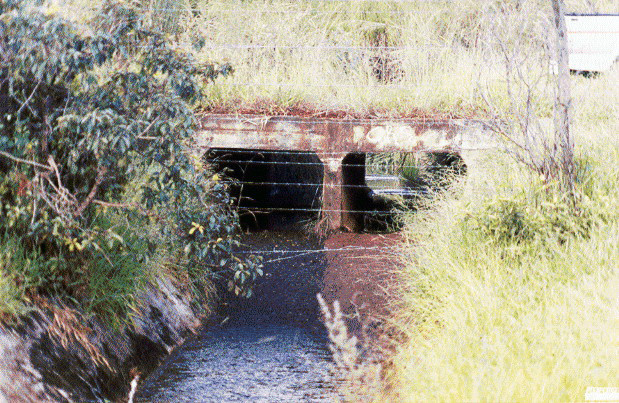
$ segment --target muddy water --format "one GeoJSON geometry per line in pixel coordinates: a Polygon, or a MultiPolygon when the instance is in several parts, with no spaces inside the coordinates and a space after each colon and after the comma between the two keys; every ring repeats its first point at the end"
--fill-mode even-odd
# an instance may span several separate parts
{"type": "Polygon", "coordinates": [[[248,300],[234,300],[227,303],[218,324],[210,326],[172,354],[166,362],[147,379],[138,392],[138,401],[212,402],[227,401],[260,401],[277,402],[300,401],[337,401],[336,384],[330,370],[332,365],[327,347],[328,339],[320,318],[316,295],[320,291],[328,301],[340,300],[354,332],[361,332],[381,314],[385,299],[385,284],[388,268],[393,262],[383,248],[390,248],[397,240],[396,236],[385,237],[363,234],[340,234],[322,241],[306,233],[287,233],[266,232],[244,236],[245,250],[263,254],[265,261],[265,275],[257,285],[255,296],[248,300]]]}

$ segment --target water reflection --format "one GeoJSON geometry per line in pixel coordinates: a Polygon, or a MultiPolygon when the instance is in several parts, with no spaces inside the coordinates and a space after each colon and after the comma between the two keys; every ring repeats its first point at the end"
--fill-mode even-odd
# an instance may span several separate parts
{"type": "Polygon", "coordinates": [[[248,250],[265,251],[265,278],[257,285],[255,297],[248,300],[234,300],[224,307],[224,316],[231,318],[220,326],[209,326],[179,349],[159,368],[151,375],[139,390],[137,400],[157,402],[165,401],[182,402],[258,401],[273,402],[306,401],[334,401],[336,397],[330,373],[330,360],[325,332],[319,321],[319,312],[315,296],[320,289],[327,258],[321,253],[298,253],[272,252],[322,248],[322,242],[305,234],[263,233],[249,235],[244,239],[248,250]]]}

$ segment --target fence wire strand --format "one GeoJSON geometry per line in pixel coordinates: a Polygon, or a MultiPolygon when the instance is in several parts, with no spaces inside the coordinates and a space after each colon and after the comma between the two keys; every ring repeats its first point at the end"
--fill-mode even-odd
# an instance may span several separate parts
{"type": "MultiPolygon", "coordinates": [[[[324,166],[324,162],[317,162],[273,161],[240,160],[216,159],[208,159],[208,163],[224,164],[231,163],[265,165],[287,165],[310,166],[324,166]]],[[[399,168],[417,168],[421,169],[438,168],[445,168],[445,165],[400,165],[396,163],[392,164],[341,164],[342,168],[357,167],[367,167],[365,168],[379,167],[383,168],[387,166],[393,166],[399,168]]],[[[258,150],[255,154],[261,154],[258,150]]]]}
{"type": "MultiPolygon", "coordinates": [[[[326,117],[320,120],[311,120],[318,117],[324,112],[320,112],[307,118],[298,118],[294,116],[284,115],[274,115],[264,114],[258,115],[238,113],[222,114],[204,112],[201,117],[215,117],[219,121],[232,121],[238,123],[244,123],[253,124],[257,126],[262,126],[268,123],[287,123],[310,124],[320,124],[325,125],[329,124],[350,125],[357,126],[363,124],[368,124],[388,126],[398,123],[405,124],[420,124],[431,125],[429,124],[459,126],[477,123],[499,123],[497,119],[481,118],[463,118],[456,115],[445,114],[443,118],[413,117],[382,117],[358,118],[354,117],[334,118],[326,117]]],[[[502,120],[499,122],[508,122],[511,120],[502,120]]],[[[328,110],[323,113],[328,115],[328,110]]]]}
{"type": "MultiPolygon", "coordinates": [[[[379,152],[347,151],[349,152],[333,151],[306,151],[284,150],[263,150],[255,148],[257,144],[235,144],[237,148],[215,147],[209,148],[210,152],[242,153],[269,154],[300,155],[314,155],[318,154],[323,155],[327,155],[344,156],[350,154],[374,154],[379,152]]],[[[448,150],[428,148],[423,148],[405,152],[399,151],[389,151],[385,152],[381,151],[380,153],[387,153],[391,154],[396,153],[437,152],[444,151],[444,152],[461,151],[482,151],[492,149],[498,149],[498,146],[486,146],[484,147],[465,147],[453,148],[448,150]]],[[[202,147],[209,147],[205,144],[201,144],[202,147]]]]}
{"type": "MultiPolygon", "coordinates": [[[[373,188],[365,184],[339,184],[317,183],[291,182],[262,182],[240,181],[231,181],[230,184],[233,185],[272,186],[282,186],[286,187],[293,186],[304,187],[302,186],[313,187],[330,187],[353,188],[359,188],[370,189],[374,191],[400,190],[397,188],[373,188]]],[[[427,192],[419,191],[418,194],[421,195],[427,195],[427,192]]],[[[405,193],[408,195],[412,195],[412,193],[405,193]]]]}

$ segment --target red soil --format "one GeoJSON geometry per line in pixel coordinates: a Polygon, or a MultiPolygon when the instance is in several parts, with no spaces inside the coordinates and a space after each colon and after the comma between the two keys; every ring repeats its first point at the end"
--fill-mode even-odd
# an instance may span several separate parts
{"type": "Polygon", "coordinates": [[[363,325],[384,317],[388,314],[388,300],[389,290],[396,285],[395,269],[399,263],[398,256],[398,245],[402,239],[402,235],[397,233],[384,235],[372,234],[337,233],[325,241],[325,248],[328,264],[323,277],[323,294],[327,302],[339,301],[344,314],[355,317],[355,321],[363,325]],[[341,248],[350,248],[342,251],[341,248]]]}
{"type": "Polygon", "coordinates": [[[373,108],[367,111],[336,109],[328,109],[307,103],[298,103],[292,106],[285,107],[271,103],[265,100],[247,104],[239,102],[239,104],[215,105],[206,108],[203,112],[211,114],[229,114],[281,116],[292,116],[304,118],[310,117],[328,119],[383,119],[388,118],[433,120],[446,119],[469,119],[480,118],[484,116],[483,111],[463,108],[450,112],[442,112],[435,110],[426,110],[418,108],[413,108],[404,112],[398,112],[387,108],[381,109],[377,109],[373,108]]]}

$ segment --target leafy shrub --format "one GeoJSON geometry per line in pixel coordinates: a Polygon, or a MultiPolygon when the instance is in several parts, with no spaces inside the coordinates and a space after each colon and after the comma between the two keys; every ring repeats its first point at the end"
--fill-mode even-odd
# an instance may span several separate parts
{"type": "MultiPolygon", "coordinates": [[[[197,123],[192,106],[201,99],[201,87],[232,70],[228,65],[198,64],[189,54],[176,50],[166,38],[150,29],[137,9],[129,3],[110,1],[105,3],[94,19],[83,25],[78,25],[20,2],[2,0],[0,5],[0,95],[2,102],[0,119],[0,235],[16,240],[28,250],[38,253],[50,264],[32,286],[39,292],[60,293],[66,297],[88,301],[88,306],[118,313],[126,308],[140,282],[137,274],[161,246],[157,237],[144,237],[143,228],[150,225],[183,252],[197,290],[206,276],[215,272],[225,278],[238,279],[231,287],[238,293],[246,294],[258,273],[259,263],[253,256],[241,261],[231,254],[238,242],[235,212],[231,211],[225,185],[211,178],[211,173],[202,166],[193,147],[193,135],[197,123]],[[135,190],[136,181],[143,186],[135,190]]],[[[29,278],[28,268],[23,267],[23,275],[29,278]]]]}
{"type": "Polygon", "coordinates": [[[590,227],[590,222],[585,211],[578,215],[574,215],[574,210],[568,201],[555,200],[545,201],[536,204],[532,203],[521,195],[510,199],[506,198],[494,200],[488,203],[482,213],[477,219],[480,229],[487,237],[496,242],[503,244],[520,243],[537,239],[556,239],[565,240],[566,237],[586,236],[590,227]]]}
{"type": "Polygon", "coordinates": [[[581,158],[576,161],[576,179],[578,194],[576,204],[566,196],[561,197],[558,192],[552,189],[553,184],[548,184],[541,180],[537,187],[532,183],[529,193],[519,192],[510,197],[496,198],[486,203],[480,211],[473,215],[474,224],[481,233],[492,242],[505,246],[556,240],[562,243],[569,239],[578,237],[587,238],[596,222],[604,222],[610,219],[609,212],[599,204],[604,197],[605,190],[599,191],[595,183],[594,173],[589,162],[581,158]]]}

